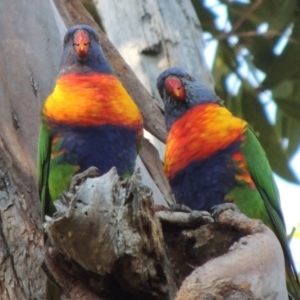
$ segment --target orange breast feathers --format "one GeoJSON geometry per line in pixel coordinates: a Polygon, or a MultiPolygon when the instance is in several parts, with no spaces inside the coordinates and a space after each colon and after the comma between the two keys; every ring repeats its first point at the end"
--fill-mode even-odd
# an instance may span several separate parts
{"type": "Polygon", "coordinates": [[[96,126],[108,124],[138,128],[142,127],[143,120],[138,108],[133,101],[119,80],[114,76],[106,74],[77,74],[73,73],[60,77],[57,81],[53,92],[47,99],[44,105],[43,112],[47,119],[60,123],[73,126],[87,126],[96,125],[96,126]]]}
{"type": "Polygon", "coordinates": [[[172,178],[176,172],[182,169],[192,162],[198,160],[207,158],[211,156],[221,149],[224,149],[233,142],[241,139],[247,123],[240,119],[233,116],[227,109],[212,103],[199,105],[189,110],[179,119],[173,124],[169,133],[167,143],[165,155],[165,171],[168,178],[172,178]]]}

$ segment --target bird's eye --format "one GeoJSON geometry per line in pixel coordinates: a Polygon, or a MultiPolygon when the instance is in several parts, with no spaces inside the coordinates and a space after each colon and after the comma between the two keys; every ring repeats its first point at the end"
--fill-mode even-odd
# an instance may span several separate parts
{"type": "Polygon", "coordinates": [[[192,81],[193,81],[193,79],[188,73],[185,77],[187,80],[192,81]]]}

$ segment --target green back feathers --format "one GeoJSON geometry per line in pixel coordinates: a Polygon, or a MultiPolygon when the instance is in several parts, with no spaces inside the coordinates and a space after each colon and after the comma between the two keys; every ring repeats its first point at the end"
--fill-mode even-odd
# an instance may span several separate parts
{"type": "Polygon", "coordinates": [[[61,159],[64,154],[64,151],[61,147],[61,142],[58,138],[54,143],[52,137],[50,136],[50,132],[43,120],[40,130],[38,149],[38,183],[40,198],[42,205],[42,216],[48,215],[52,216],[55,211],[53,201],[57,200],[61,193],[67,190],[72,178],[78,170],[78,166],[67,163],[61,163],[61,159]],[[58,183],[54,185],[53,182],[58,183]]]}
{"type": "Polygon", "coordinates": [[[42,217],[44,218],[46,211],[48,212],[51,210],[49,206],[51,201],[46,201],[49,197],[48,179],[50,160],[51,150],[50,133],[44,121],[43,120],[40,128],[38,144],[37,166],[38,186],[41,203],[42,209],[42,217]]]}
{"type": "Polygon", "coordinates": [[[242,151],[246,159],[246,163],[250,174],[267,207],[272,208],[276,213],[280,219],[280,223],[283,224],[283,217],[281,211],[278,192],[273,176],[271,168],[268,161],[265,153],[252,129],[248,126],[245,132],[245,137],[244,142],[242,147],[242,151]]]}
{"type": "Polygon", "coordinates": [[[271,222],[271,224],[265,223],[271,227],[279,240],[283,250],[286,261],[287,277],[287,281],[289,292],[293,293],[293,297],[299,297],[294,299],[300,299],[300,289],[299,280],[297,276],[297,273],[289,247],[287,239],[283,216],[280,207],[279,196],[269,163],[266,157],[266,155],[252,129],[248,126],[247,131],[246,129],[244,144],[242,148],[242,151],[246,159],[247,166],[254,182],[265,205],[268,216],[266,216],[271,222]]]}

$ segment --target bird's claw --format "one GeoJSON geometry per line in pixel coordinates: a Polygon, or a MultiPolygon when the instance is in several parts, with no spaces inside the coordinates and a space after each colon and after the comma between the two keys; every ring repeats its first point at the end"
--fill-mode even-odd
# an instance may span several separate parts
{"type": "Polygon", "coordinates": [[[170,211],[174,212],[178,212],[191,213],[192,211],[192,209],[187,206],[183,204],[177,203],[173,203],[175,204],[171,204],[169,208],[170,210],[170,211]]]}
{"type": "Polygon", "coordinates": [[[189,215],[189,217],[190,223],[194,223],[196,224],[200,223],[205,224],[212,223],[214,221],[210,213],[206,211],[201,211],[193,210],[189,215]]]}
{"type": "Polygon", "coordinates": [[[212,223],[213,219],[209,213],[210,212],[202,211],[193,211],[187,212],[177,211],[173,211],[159,210],[161,211],[156,212],[156,214],[160,220],[162,222],[183,227],[192,227],[201,224],[205,224],[212,223]]]}
{"type": "Polygon", "coordinates": [[[228,209],[235,211],[240,212],[240,210],[236,204],[227,202],[229,203],[225,203],[213,206],[211,209],[211,214],[212,216],[215,220],[218,219],[219,215],[226,210],[230,210],[228,209]]]}

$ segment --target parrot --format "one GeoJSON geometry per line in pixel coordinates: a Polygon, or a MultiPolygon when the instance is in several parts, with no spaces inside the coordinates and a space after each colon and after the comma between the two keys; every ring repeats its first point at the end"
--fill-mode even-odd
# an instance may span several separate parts
{"type": "MultiPolygon", "coordinates": [[[[38,143],[37,160],[37,171],[39,195],[41,202],[43,220],[46,215],[52,216],[56,213],[54,202],[63,192],[67,191],[74,175],[85,171],[91,167],[96,167],[101,175],[109,171],[112,167],[116,167],[119,176],[123,179],[130,177],[134,171],[137,156],[143,134],[143,118],[138,108],[120,81],[114,74],[112,67],[103,52],[96,30],[87,25],[77,25],[70,28],[66,33],[64,39],[62,56],[58,74],[52,93],[48,96],[43,105],[41,113],[41,123],[38,143]]],[[[52,300],[60,299],[61,293],[60,289],[47,280],[46,285],[46,300],[52,300]]],[[[48,240],[44,235],[44,241],[48,240]]]]}
{"type": "Polygon", "coordinates": [[[193,210],[213,211],[217,208],[228,205],[236,205],[241,212],[251,218],[259,219],[274,232],[281,244],[285,259],[287,288],[291,299],[300,299],[300,285],[295,266],[288,244],[283,215],[280,207],[279,196],[270,166],[265,153],[251,127],[243,120],[234,116],[223,105],[223,101],[211,90],[202,84],[180,67],[171,67],[162,72],[157,79],[157,88],[165,107],[164,115],[168,133],[166,145],[164,164],[164,170],[177,203],[184,205],[193,210]]]}
{"type": "Polygon", "coordinates": [[[98,168],[101,175],[107,172],[114,166],[121,178],[127,178],[133,174],[143,132],[143,118],[138,108],[120,81],[114,74],[111,66],[104,54],[96,30],[87,25],[77,25],[72,27],[66,32],[63,44],[63,51],[59,71],[54,88],[43,104],[41,116],[41,124],[38,144],[37,167],[39,193],[42,204],[42,214],[52,216],[55,211],[54,202],[62,192],[67,190],[73,176],[86,170],[92,166],[98,168]]]}

